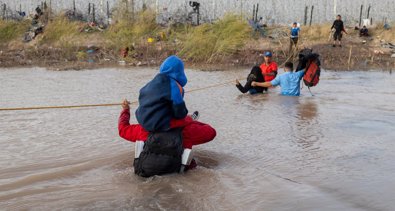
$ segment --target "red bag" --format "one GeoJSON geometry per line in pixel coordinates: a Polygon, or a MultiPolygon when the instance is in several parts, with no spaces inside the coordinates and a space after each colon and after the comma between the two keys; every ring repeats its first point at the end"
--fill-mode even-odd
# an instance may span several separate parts
{"type": "Polygon", "coordinates": [[[318,64],[316,59],[313,60],[308,62],[310,63],[307,66],[303,80],[306,86],[309,87],[315,86],[318,84],[321,70],[318,64]]]}

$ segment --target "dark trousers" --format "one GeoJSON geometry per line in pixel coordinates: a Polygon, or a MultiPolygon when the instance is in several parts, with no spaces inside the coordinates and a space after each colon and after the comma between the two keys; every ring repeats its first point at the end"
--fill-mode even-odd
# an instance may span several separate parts
{"type": "Polygon", "coordinates": [[[292,52],[292,49],[294,45],[296,49],[296,47],[298,42],[298,37],[294,37],[296,38],[290,38],[290,44],[289,51],[290,55],[292,52]]]}

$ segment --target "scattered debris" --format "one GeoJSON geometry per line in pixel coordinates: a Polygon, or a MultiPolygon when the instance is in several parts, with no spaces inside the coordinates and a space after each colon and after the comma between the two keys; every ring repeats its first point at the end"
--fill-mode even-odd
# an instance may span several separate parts
{"type": "Polygon", "coordinates": [[[379,55],[384,55],[384,52],[381,50],[374,50],[374,54],[379,55]]]}
{"type": "Polygon", "coordinates": [[[274,39],[280,39],[286,37],[288,37],[288,33],[281,28],[276,28],[275,30],[274,28],[270,34],[269,38],[274,39]]]}
{"type": "Polygon", "coordinates": [[[391,26],[387,23],[384,24],[384,29],[386,30],[390,30],[391,28],[391,26]]]}
{"type": "Polygon", "coordinates": [[[385,48],[395,49],[395,45],[394,44],[387,42],[389,43],[383,42],[382,41],[381,45],[384,49],[385,48]]]}
{"type": "Polygon", "coordinates": [[[89,33],[96,32],[100,31],[100,32],[105,30],[105,26],[100,24],[101,25],[99,25],[94,22],[89,22],[85,24],[81,27],[80,32],[84,32],[89,33]]]}

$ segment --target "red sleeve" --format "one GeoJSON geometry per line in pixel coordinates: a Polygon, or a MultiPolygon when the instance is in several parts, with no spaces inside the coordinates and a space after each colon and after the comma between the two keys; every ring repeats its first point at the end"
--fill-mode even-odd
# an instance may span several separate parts
{"type": "Polygon", "coordinates": [[[190,116],[186,116],[185,118],[181,119],[177,120],[179,119],[171,119],[170,124],[170,128],[175,128],[184,127],[190,124],[194,121],[190,116]]]}
{"type": "Polygon", "coordinates": [[[146,140],[148,136],[148,132],[144,130],[145,129],[138,124],[132,124],[132,126],[129,122],[130,118],[130,110],[128,109],[124,109],[121,113],[119,118],[118,125],[119,136],[129,141],[134,142],[138,140],[144,141],[146,140]]]}

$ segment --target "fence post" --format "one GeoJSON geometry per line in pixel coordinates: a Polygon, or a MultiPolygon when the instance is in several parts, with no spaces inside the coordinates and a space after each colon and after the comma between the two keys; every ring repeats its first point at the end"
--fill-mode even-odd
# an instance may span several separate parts
{"type": "Polygon", "coordinates": [[[213,2],[213,14],[212,18],[210,22],[212,23],[216,18],[217,5],[215,0],[211,1],[213,2]]]}
{"type": "Polygon", "coordinates": [[[74,18],[76,14],[76,9],[75,0],[73,0],[73,14],[74,18]]]}
{"type": "Polygon", "coordinates": [[[255,21],[255,5],[254,3],[253,8],[252,20],[255,21]]]}
{"type": "Polygon", "coordinates": [[[49,8],[48,12],[49,10],[48,14],[48,18],[51,19],[52,11],[52,0],[49,0],[49,8]]]}
{"type": "Polygon", "coordinates": [[[5,20],[6,18],[6,5],[4,2],[3,7],[3,15],[2,19],[5,20]]]}
{"type": "MultiPolygon", "coordinates": [[[[131,7],[132,20],[134,20],[135,16],[135,0],[131,0],[131,5],[132,9],[131,7]]],[[[129,7],[128,10],[129,12],[129,7]]]]}
{"type": "Polygon", "coordinates": [[[88,19],[91,13],[91,3],[88,3],[88,19]]]}
{"type": "Polygon", "coordinates": [[[109,3],[107,0],[107,14],[108,24],[110,24],[110,14],[109,3]]]}
{"type": "Polygon", "coordinates": [[[200,7],[201,6],[197,7],[197,24],[199,27],[200,23],[200,7]]]}
{"type": "Polygon", "coordinates": [[[258,16],[259,6],[259,2],[256,7],[255,18],[257,22],[258,20],[258,16]]]}
{"type": "Polygon", "coordinates": [[[367,19],[369,19],[371,6],[370,4],[367,11],[367,19]]]}
{"type": "Polygon", "coordinates": [[[311,26],[312,25],[312,21],[313,15],[314,6],[312,6],[311,9],[310,21],[309,25],[311,26]]]}
{"type": "Polygon", "coordinates": [[[95,22],[95,5],[96,4],[92,3],[92,18],[93,18],[92,22],[95,22]]]}
{"type": "Polygon", "coordinates": [[[361,27],[362,17],[363,5],[361,5],[360,14],[359,23],[359,27],[361,27]]]}
{"type": "Polygon", "coordinates": [[[308,10],[308,6],[305,7],[304,21],[304,25],[307,25],[307,16],[308,10]]]}

